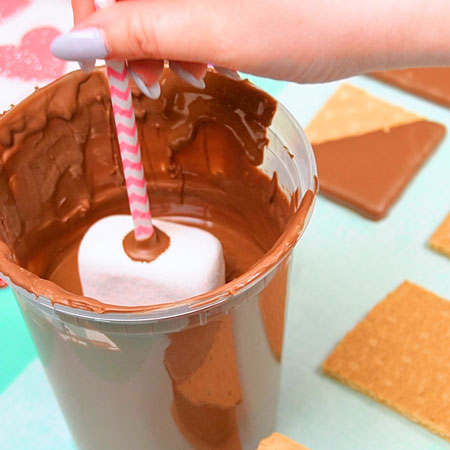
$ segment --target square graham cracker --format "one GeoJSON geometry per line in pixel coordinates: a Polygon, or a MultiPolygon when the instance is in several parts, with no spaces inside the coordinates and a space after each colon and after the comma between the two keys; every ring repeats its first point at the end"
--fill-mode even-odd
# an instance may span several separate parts
{"type": "Polygon", "coordinates": [[[447,216],[431,237],[429,241],[429,244],[432,249],[449,257],[450,257],[450,212],[447,216]]]}
{"type": "Polygon", "coordinates": [[[373,96],[364,90],[344,82],[320,109],[304,130],[313,146],[329,141],[333,141],[345,138],[358,136],[380,130],[385,130],[423,120],[421,116],[373,96]]]}
{"type": "Polygon", "coordinates": [[[384,82],[392,85],[414,94],[445,106],[450,107],[450,67],[428,67],[426,68],[416,68],[378,72],[370,74],[374,77],[384,82]]]}
{"type": "Polygon", "coordinates": [[[397,106],[376,98],[357,88],[344,84],[329,99],[306,128],[306,133],[311,142],[315,154],[319,177],[320,193],[335,202],[347,207],[372,220],[379,220],[385,216],[411,180],[440,142],[445,133],[445,129],[442,125],[422,118],[397,106]]]}
{"type": "Polygon", "coordinates": [[[322,368],[325,373],[383,403],[412,420],[424,426],[445,439],[450,440],[450,302],[410,282],[406,281],[374,307],[364,319],[351,331],[342,340],[323,363],[322,368]]]}
{"type": "Polygon", "coordinates": [[[273,434],[261,441],[257,449],[258,450],[308,450],[307,448],[301,445],[289,438],[279,433],[275,432],[273,434]]]}

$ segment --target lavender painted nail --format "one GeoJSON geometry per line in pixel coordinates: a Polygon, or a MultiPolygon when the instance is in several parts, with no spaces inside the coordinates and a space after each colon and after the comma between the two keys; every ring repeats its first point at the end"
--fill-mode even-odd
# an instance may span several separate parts
{"type": "Polygon", "coordinates": [[[153,85],[147,86],[139,75],[136,74],[133,70],[129,69],[128,70],[129,74],[131,75],[139,89],[148,97],[155,100],[159,98],[160,96],[161,90],[159,82],[154,83],[153,85]]]}
{"type": "Polygon", "coordinates": [[[50,49],[54,56],[64,60],[83,61],[95,59],[103,59],[108,55],[108,51],[102,31],[97,28],[83,28],[85,29],[75,30],[58,36],[52,43],[50,49]]]}
{"type": "Polygon", "coordinates": [[[232,70],[221,66],[214,65],[214,68],[217,72],[222,74],[226,76],[231,79],[236,80],[241,80],[240,76],[237,71],[232,70]]]}
{"type": "Polygon", "coordinates": [[[199,79],[197,78],[191,73],[178,63],[176,62],[169,62],[169,66],[172,71],[178,76],[188,83],[195,87],[199,89],[204,89],[205,87],[205,83],[203,79],[199,79]]]}
{"type": "Polygon", "coordinates": [[[95,67],[96,61],[95,59],[90,59],[88,60],[78,61],[80,68],[83,72],[88,73],[92,72],[93,71],[95,67]]]}

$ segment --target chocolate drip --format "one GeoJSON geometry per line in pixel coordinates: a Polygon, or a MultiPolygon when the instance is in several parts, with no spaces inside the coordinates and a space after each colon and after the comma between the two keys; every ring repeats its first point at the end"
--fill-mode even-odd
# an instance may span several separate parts
{"type": "Polygon", "coordinates": [[[150,238],[143,240],[137,240],[135,237],[134,230],[130,231],[123,240],[123,247],[126,254],[134,261],[146,262],[150,262],[154,260],[168,249],[170,244],[170,239],[168,235],[158,228],[154,227],[154,232],[150,238]]]}

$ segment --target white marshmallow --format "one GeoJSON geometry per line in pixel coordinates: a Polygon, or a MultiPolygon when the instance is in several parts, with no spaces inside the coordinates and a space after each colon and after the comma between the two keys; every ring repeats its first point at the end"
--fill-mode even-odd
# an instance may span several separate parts
{"type": "Polygon", "coordinates": [[[87,232],[81,242],[78,254],[78,266],[84,295],[95,298],[108,304],[134,306],[174,302],[204,293],[219,286],[225,282],[225,267],[221,243],[217,238],[210,233],[197,228],[161,220],[154,220],[154,225],[170,237],[170,246],[152,262],[133,261],[123,250],[123,239],[133,228],[132,218],[128,215],[117,215],[104,218],[94,224],[87,232]]]}

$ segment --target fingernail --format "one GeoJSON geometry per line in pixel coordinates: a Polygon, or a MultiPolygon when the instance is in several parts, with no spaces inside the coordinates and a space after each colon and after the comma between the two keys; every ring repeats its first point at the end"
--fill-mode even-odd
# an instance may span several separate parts
{"type": "Polygon", "coordinates": [[[80,68],[83,72],[88,73],[92,72],[93,71],[95,67],[96,61],[95,59],[90,59],[88,60],[78,61],[80,68]]]}
{"type": "Polygon", "coordinates": [[[200,89],[204,89],[205,87],[205,83],[203,79],[199,79],[194,76],[193,74],[188,71],[182,66],[179,64],[175,62],[169,62],[169,66],[172,71],[178,76],[188,83],[195,87],[200,89]]]}
{"type": "Polygon", "coordinates": [[[53,55],[61,59],[65,60],[82,61],[94,59],[103,59],[108,55],[108,51],[102,31],[97,28],[83,28],[85,29],[75,30],[58,36],[52,43],[50,48],[53,55]]]}
{"type": "Polygon", "coordinates": [[[221,66],[214,65],[214,68],[217,72],[222,74],[226,76],[231,79],[235,80],[239,80],[241,79],[237,71],[232,70],[221,66]]]}
{"type": "Polygon", "coordinates": [[[106,7],[110,6],[115,3],[115,0],[95,0],[95,4],[98,9],[102,9],[106,7]]]}
{"type": "Polygon", "coordinates": [[[130,75],[131,75],[139,89],[148,97],[151,99],[155,100],[159,98],[160,96],[161,90],[159,82],[154,83],[153,85],[147,86],[139,75],[132,70],[128,69],[130,75]]]}

